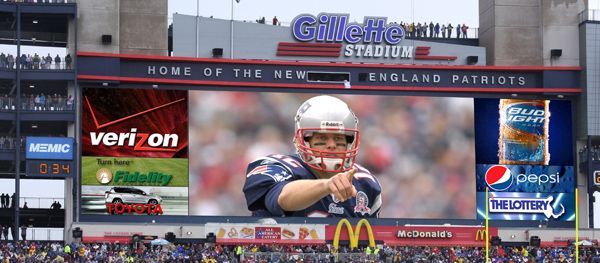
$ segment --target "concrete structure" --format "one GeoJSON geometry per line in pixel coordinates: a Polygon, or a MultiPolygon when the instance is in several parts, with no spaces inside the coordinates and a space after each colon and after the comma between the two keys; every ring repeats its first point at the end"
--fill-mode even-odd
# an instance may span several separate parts
{"type": "Polygon", "coordinates": [[[155,0],[144,1],[128,0],[119,1],[115,0],[79,0],[78,5],[78,50],[98,52],[155,55],[167,55],[167,28],[167,1],[155,0]],[[111,43],[103,43],[102,35],[111,35],[111,43]]]}
{"type": "Polygon", "coordinates": [[[480,45],[486,48],[487,60],[487,65],[512,65],[579,66],[578,22],[577,14],[585,9],[585,0],[554,0],[550,1],[534,0],[479,0],[479,9],[480,31],[479,30],[480,45]],[[551,49],[561,49],[563,54],[559,57],[551,57],[551,49]]]}

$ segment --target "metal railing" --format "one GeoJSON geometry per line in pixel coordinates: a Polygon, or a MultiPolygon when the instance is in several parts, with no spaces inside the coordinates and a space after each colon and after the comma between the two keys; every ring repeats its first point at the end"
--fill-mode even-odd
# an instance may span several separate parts
{"type": "Polygon", "coordinates": [[[50,209],[52,205],[55,201],[57,201],[62,205],[64,206],[64,198],[50,197],[21,197],[20,200],[20,207],[24,207],[23,206],[26,201],[27,203],[28,208],[33,208],[50,209]]]}
{"type": "MultiPolygon", "coordinates": [[[[41,100],[36,103],[36,96],[28,95],[21,97],[21,110],[26,111],[72,111],[74,106],[74,99],[70,99],[65,95],[55,96],[48,93],[48,97],[44,96],[43,102],[42,104],[41,100]]],[[[0,111],[15,111],[15,95],[7,96],[0,94],[0,111]]]]}
{"type": "Polygon", "coordinates": [[[378,259],[378,256],[373,254],[368,256],[364,253],[336,253],[338,254],[330,253],[296,253],[266,252],[258,252],[254,253],[250,252],[244,252],[240,258],[242,262],[318,262],[330,262],[332,256],[335,262],[361,262],[374,261],[378,259]]]}
{"type": "Polygon", "coordinates": [[[596,9],[591,9],[593,10],[587,9],[578,14],[579,19],[579,23],[582,23],[588,21],[600,21],[600,10],[596,9]]]}
{"type": "MultiPolygon", "coordinates": [[[[26,240],[47,241],[64,241],[64,228],[26,228],[26,240]]],[[[9,232],[8,237],[2,236],[2,240],[14,240],[13,236],[12,229],[9,232]]],[[[18,229],[19,240],[22,240],[21,229],[18,229]]]]}

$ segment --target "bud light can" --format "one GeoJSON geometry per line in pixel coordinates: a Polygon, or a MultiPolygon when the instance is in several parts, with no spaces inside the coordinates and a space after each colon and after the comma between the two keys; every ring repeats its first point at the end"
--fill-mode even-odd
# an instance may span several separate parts
{"type": "Polygon", "coordinates": [[[500,129],[499,134],[499,164],[518,164],[541,165],[548,165],[550,157],[548,147],[548,130],[550,113],[549,110],[549,100],[528,100],[500,99],[499,108],[500,117],[499,124],[500,129]]]}

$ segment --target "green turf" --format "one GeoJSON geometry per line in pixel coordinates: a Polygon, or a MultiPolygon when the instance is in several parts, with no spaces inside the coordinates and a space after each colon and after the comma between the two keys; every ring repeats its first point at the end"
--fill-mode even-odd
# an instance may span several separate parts
{"type": "MultiPolygon", "coordinates": [[[[108,168],[112,173],[115,180],[116,171],[138,172],[142,174],[147,174],[150,172],[158,172],[167,175],[172,175],[170,182],[163,186],[174,187],[187,187],[189,184],[188,159],[174,158],[134,158],[112,157],[82,157],[82,185],[103,185],[96,178],[97,171],[102,168],[108,168]],[[122,161],[129,161],[130,165],[116,165],[115,160],[122,161]],[[98,160],[105,161],[101,164],[98,160]]],[[[132,183],[128,182],[124,183],[116,183],[113,181],[105,185],[149,186],[157,184],[141,183],[132,183]]]]}

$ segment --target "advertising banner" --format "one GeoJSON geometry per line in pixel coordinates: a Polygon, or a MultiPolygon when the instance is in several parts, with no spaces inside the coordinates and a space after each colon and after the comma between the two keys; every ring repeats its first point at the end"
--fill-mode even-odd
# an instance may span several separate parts
{"type": "MultiPolygon", "coordinates": [[[[387,245],[398,245],[415,246],[426,245],[449,246],[485,246],[485,227],[451,226],[370,226],[365,219],[361,220],[355,225],[351,225],[346,219],[342,219],[335,225],[330,225],[326,226],[326,234],[325,238],[328,242],[332,241],[334,248],[341,240],[350,242],[350,246],[356,246],[359,241],[368,241],[370,245],[381,242],[387,245]]],[[[498,229],[493,227],[489,227],[489,237],[498,236],[498,229]]]]}
{"type": "Polygon", "coordinates": [[[187,158],[188,136],[187,91],[148,90],[140,89],[94,89],[88,88],[83,91],[82,138],[82,156],[140,157],[179,158],[187,158]]]}
{"type": "Polygon", "coordinates": [[[188,215],[188,188],[189,180],[187,171],[188,159],[178,158],[128,158],[106,157],[82,157],[82,199],[81,212],[87,214],[126,214],[141,215],[146,214],[169,215],[188,215]]]}
{"type": "Polygon", "coordinates": [[[178,91],[135,89],[107,89],[87,88],[83,90],[82,143],[81,214],[122,215],[188,215],[188,188],[189,184],[187,91],[178,91]]]}
{"type": "Polygon", "coordinates": [[[572,130],[572,113],[570,101],[552,100],[492,99],[476,99],[475,104],[476,182],[477,200],[477,218],[485,219],[485,190],[489,187],[490,195],[490,220],[551,220],[570,221],[574,220],[574,200],[572,196],[576,185],[576,179],[574,171],[574,156],[572,130]]]}
{"type": "Polygon", "coordinates": [[[206,224],[206,233],[215,233],[218,243],[270,243],[274,242],[279,243],[304,244],[319,244],[325,242],[325,225],[307,224],[278,224],[277,226],[252,224],[209,224],[206,224]]]}
{"type": "Polygon", "coordinates": [[[486,187],[489,187],[490,191],[501,192],[528,192],[533,193],[537,192],[544,193],[570,193],[574,192],[575,186],[575,179],[573,166],[552,166],[530,165],[511,165],[479,164],[476,166],[477,184],[477,192],[485,192],[486,187]]]}
{"type": "Polygon", "coordinates": [[[26,139],[26,159],[64,160],[73,160],[73,154],[74,150],[73,145],[73,138],[67,137],[31,137],[27,136],[26,139]]]}
{"type": "MultiPolygon", "coordinates": [[[[489,220],[540,220],[571,221],[575,220],[575,206],[574,193],[518,193],[496,192],[489,192],[489,220]]],[[[485,193],[477,192],[477,219],[485,219],[485,193]]]]}

